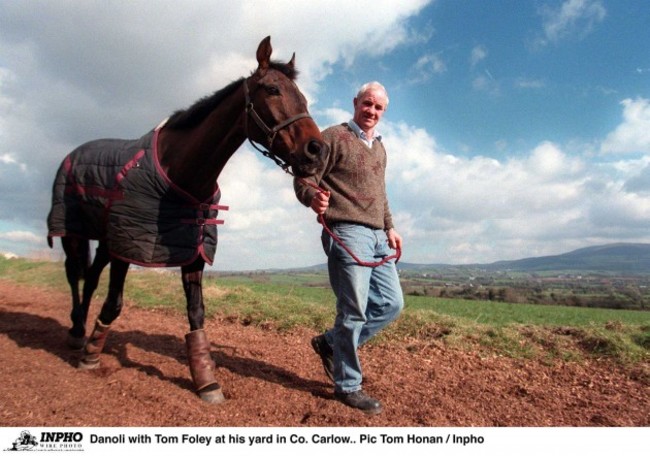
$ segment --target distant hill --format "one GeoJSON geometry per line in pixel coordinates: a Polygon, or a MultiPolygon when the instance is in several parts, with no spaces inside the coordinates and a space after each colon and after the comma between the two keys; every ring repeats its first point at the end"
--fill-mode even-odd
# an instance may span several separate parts
{"type": "MultiPolygon", "coordinates": [[[[404,271],[418,271],[425,272],[433,271],[442,272],[455,270],[459,271],[464,270],[510,271],[523,272],[539,272],[568,271],[586,273],[650,274],[650,244],[632,243],[616,243],[604,245],[588,247],[557,255],[527,258],[509,261],[499,261],[487,264],[466,264],[462,265],[444,264],[419,264],[400,262],[398,268],[404,271]]],[[[326,265],[317,265],[312,267],[300,269],[304,271],[326,271],[326,265]]]]}
{"type": "Polygon", "coordinates": [[[398,267],[402,270],[427,271],[474,270],[530,272],[541,272],[568,271],[585,273],[589,272],[596,273],[650,274],[650,244],[630,243],[618,243],[588,247],[557,255],[527,258],[509,261],[499,261],[487,264],[446,265],[442,264],[432,264],[428,265],[400,263],[398,267]]]}
{"type": "Polygon", "coordinates": [[[511,261],[499,261],[485,266],[489,269],[504,269],[516,271],[538,272],[549,271],[563,271],[602,272],[636,274],[650,274],[650,244],[617,243],[584,248],[558,255],[529,258],[511,261]]]}

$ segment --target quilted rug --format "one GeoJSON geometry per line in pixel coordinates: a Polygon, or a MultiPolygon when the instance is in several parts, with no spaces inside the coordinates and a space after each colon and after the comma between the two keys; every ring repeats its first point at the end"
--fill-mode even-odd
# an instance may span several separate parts
{"type": "Polygon", "coordinates": [[[157,150],[158,128],[135,140],[107,139],[91,141],[72,151],[63,161],[56,175],[53,187],[52,206],[47,220],[49,237],[64,236],[78,236],[86,239],[106,240],[111,256],[139,265],[155,267],[182,266],[193,262],[200,256],[209,264],[213,263],[217,245],[217,225],[224,222],[217,219],[218,211],[228,208],[219,204],[221,193],[216,181],[214,195],[208,201],[200,201],[171,182],[159,164],[157,150]]]}

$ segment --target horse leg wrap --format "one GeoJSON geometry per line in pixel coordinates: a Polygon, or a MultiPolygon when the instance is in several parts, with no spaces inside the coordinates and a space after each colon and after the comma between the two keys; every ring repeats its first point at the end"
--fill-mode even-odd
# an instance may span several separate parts
{"type": "Polygon", "coordinates": [[[197,393],[202,400],[212,403],[219,403],[225,401],[221,388],[214,376],[215,365],[210,354],[210,346],[204,329],[198,329],[185,335],[190,370],[194,385],[197,393]]]}
{"type": "Polygon", "coordinates": [[[93,369],[99,367],[99,363],[100,355],[104,347],[108,333],[109,333],[110,325],[104,325],[98,318],[94,329],[84,348],[84,356],[80,361],[79,368],[84,369],[93,369]]]}

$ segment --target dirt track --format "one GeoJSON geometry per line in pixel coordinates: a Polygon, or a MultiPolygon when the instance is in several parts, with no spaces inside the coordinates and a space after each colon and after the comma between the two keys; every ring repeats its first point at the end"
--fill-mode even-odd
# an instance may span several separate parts
{"type": "MultiPolygon", "coordinates": [[[[416,340],[398,345],[372,345],[360,351],[365,372],[365,390],[382,400],[385,413],[370,418],[333,400],[332,389],[310,347],[311,331],[296,331],[288,334],[214,319],[206,323],[219,378],[228,401],[218,407],[202,403],[192,392],[183,339],[187,326],[184,316],[137,309],[128,305],[113,326],[100,369],[86,373],[75,368],[79,354],[67,349],[65,339],[68,323],[69,301],[68,294],[23,287],[0,279],[0,384],[0,425],[5,426],[226,426],[230,427],[303,426],[440,426],[650,426],[650,385],[607,362],[559,363],[548,365],[540,361],[516,360],[454,351],[416,340]]],[[[98,312],[99,303],[95,303],[90,316],[98,312]]]]}

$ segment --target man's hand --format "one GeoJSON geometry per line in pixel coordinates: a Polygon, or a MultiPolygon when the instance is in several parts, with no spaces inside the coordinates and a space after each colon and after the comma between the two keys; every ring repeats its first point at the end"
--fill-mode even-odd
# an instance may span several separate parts
{"type": "Polygon", "coordinates": [[[320,192],[320,191],[315,194],[312,200],[311,205],[312,210],[319,215],[324,214],[327,209],[329,205],[330,192],[326,191],[320,192]]]}
{"type": "Polygon", "coordinates": [[[401,250],[402,248],[402,237],[395,231],[396,230],[392,228],[386,232],[388,239],[388,243],[389,247],[393,249],[397,249],[401,250]]]}

